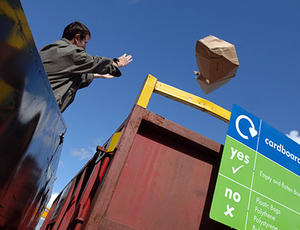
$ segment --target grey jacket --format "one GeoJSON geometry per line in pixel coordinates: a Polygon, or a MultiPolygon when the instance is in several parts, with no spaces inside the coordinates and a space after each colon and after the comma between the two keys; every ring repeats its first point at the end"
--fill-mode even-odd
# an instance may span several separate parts
{"type": "Polygon", "coordinates": [[[113,59],[88,55],[84,49],[73,44],[68,40],[62,37],[62,39],[46,46],[41,49],[40,54],[43,64],[58,104],[62,112],[73,102],[77,90],[88,86],[93,80],[93,73],[104,74],[110,74],[114,76],[121,76],[121,72],[117,67],[113,65],[113,59]]]}

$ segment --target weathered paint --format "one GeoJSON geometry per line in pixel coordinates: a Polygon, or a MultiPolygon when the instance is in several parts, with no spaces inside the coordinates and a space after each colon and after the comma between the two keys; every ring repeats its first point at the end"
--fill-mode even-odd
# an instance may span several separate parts
{"type": "Polygon", "coordinates": [[[54,202],[40,230],[49,229],[55,230],[58,229],[80,229],[85,222],[93,199],[98,188],[101,187],[105,173],[106,173],[113,156],[113,150],[115,152],[121,132],[116,132],[105,145],[105,147],[97,146],[96,151],[93,157],[62,191],[58,196],[54,202]]]}
{"type": "Polygon", "coordinates": [[[42,228],[59,229],[65,228],[72,229],[130,230],[175,229],[212,229],[221,230],[229,228],[209,218],[208,214],[222,152],[222,145],[151,112],[140,106],[135,105],[130,115],[113,136],[104,146],[107,150],[113,147],[114,151],[103,155],[103,147],[98,147],[96,154],[60,194],[51,208],[42,228]],[[80,197],[78,191],[82,191],[80,197]]]}
{"type": "Polygon", "coordinates": [[[98,190],[92,202],[88,217],[83,225],[84,229],[144,230],[153,229],[228,229],[227,227],[208,218],[208,212],[221,156],[222,146],[215,142],[149,111],[136,105],[122,128],[122,134],[103,184],[98,190]]]}
{"type": "Polygon", "coordinates": [[[20,2],[16,1],[2,0],[0,6],[0,123],[0,229],[32,229],[37,223],[50,196],[62,146],[63,135],[66,129],[46,75],[36,48],[20,2]]]}

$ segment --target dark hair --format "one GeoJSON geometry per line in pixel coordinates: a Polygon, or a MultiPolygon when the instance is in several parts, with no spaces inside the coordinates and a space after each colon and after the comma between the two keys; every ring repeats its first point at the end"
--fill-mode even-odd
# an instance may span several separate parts
{"type": "Polygon", "coordinates": [[[72,40],[76,34],[80,34],[80,39],[84,39],[86,36],[87,35],[91,36],[89,29],[83,24],[79,22],[75,21],[65,27],[62,37],[63,38],[65,38],[69,40],[72,40]]]}

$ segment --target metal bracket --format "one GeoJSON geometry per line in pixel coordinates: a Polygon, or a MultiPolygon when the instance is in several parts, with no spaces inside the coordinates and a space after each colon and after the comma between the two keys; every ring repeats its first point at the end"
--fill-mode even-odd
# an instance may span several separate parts
{"type": "Polygon", "coordinates": [[[136,104],[144,108],[148,108],[147,107],[153,92],[158,94],[174,100],[190,106],[200,110],[213,116],[227,123],[229,123],[231,112],[207,100],[171,86],[158,81],[156,78],[149,74],[146,79],[144,85],[138,98],[136,104]]]}

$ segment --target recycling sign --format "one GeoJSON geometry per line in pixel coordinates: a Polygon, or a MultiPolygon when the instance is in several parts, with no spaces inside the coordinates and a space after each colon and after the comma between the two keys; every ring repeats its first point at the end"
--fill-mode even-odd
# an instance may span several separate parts
{"type": "Polygon", "coordinates": [[[281,133],[260,119],[238,106],[234,105],[232,112],[215,189],[210,212],[210,218],[236,229],[256,230],[271,229],[271,230],[286,229],[293,230],[300,229],[300,146],[285,135],[281,133]]]}

